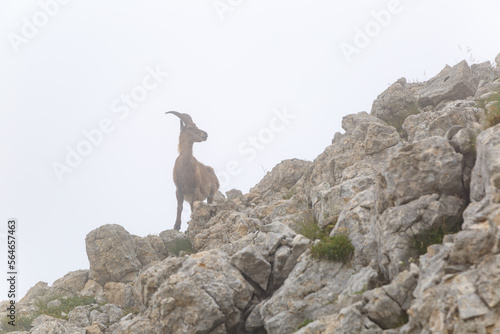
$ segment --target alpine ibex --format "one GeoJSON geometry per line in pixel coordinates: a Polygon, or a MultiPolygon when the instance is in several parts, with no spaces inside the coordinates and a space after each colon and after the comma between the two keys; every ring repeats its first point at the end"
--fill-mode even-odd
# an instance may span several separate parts
{"type": "Polygon", "coordinates": [[[208,134],[204,131],[199,129],[188,114],[171,111],[165,113],[171,113],[180,118],[179,155],[175,163],[173,173],[174,182],[176,186],[177,208],[177,216],[174,229],[180,230],[181,224],[181,215],[183,208],[183,203],[185,199],[191,206],[191,211],[193,211],[193,205],[194,201],[202,201],[206,199],[209,204],[212,203],[215,194],[219,188],[219,182],[213,168],[200,163],[193,155],[193,143],[207,141],[208,134]]]}

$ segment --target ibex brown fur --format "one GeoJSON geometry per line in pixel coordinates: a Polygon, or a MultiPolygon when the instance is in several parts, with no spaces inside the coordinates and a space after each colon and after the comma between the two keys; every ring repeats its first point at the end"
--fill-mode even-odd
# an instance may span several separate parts
{"type": "Polygon", "coordinates": [[[175,163],[173,173],[174,182],[176,186],[177,208],[177,216],[174,229],[180,230],[181,224],[181,215],[183,208],[183,203],[185,199],[191,206],[191,211],[193,211],[193,205],[194,201],[202,201],[206,199],[209,204],[212,203],[215,194],[219,188],[219,182],[213,168],[200,163],[193,155],[193,143],[207,141],[208,134],[204,131],[199,129],[188,114],[172,111],[167,112],[175,115],[180,118],[179,155],[175,163]]]}

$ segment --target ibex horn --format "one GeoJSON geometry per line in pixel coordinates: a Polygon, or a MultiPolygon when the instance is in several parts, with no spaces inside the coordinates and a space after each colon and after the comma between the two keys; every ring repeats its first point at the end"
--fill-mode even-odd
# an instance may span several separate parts
{"type": "Polygon", "coordinates": [[[179,118],[185,123],[188,124],[192,124],[193,122],[191,117],[190,116],[190,115],[184,113],[180,113],[176,111],[170,111],[165,113],[168,114],[170,113],[175,115],[179,118]]]}

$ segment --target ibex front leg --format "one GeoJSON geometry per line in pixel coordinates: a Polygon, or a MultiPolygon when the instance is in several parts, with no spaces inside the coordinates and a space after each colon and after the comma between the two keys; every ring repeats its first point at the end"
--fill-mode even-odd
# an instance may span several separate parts
{"type": "Polygon", "coordinates": [[[179,189],[176,190],[177,204],[177,216],[176,221],[174,227],[174,229],[179,231],[181,226],[181,214],[183,210],[184,195],[183,194],[179,189]]]}

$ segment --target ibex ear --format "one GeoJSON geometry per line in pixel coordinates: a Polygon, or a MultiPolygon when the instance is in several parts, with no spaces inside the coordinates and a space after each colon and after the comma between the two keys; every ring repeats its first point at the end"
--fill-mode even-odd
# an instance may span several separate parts
{"type": "Polygon", "coordinates": [[[182,131],[184,127],[184,124],[182,120],[180,120],[180,130],[182,131]]]}

